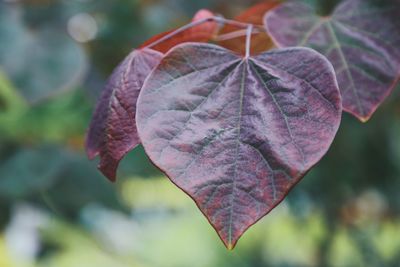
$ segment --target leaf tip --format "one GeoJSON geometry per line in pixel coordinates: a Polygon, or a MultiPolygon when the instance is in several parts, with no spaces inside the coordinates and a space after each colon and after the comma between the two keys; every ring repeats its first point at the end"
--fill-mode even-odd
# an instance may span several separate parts
{"type": "Polygon", "coordinates": [[[115,183],[117,179],[116,180],[116,175],[115,173],[111,173],[106,171],[99,168],[99,169],[101,172],[110,182],[115,183]]]}
{"type": "Polygon", "coordinates": [[[359,122],[364,123],[368,123],[371,118],[376,110],[377,109],[370,111],[372,112],[366,113],[360,113],[356,112],[353,110],[344,108],[344,111],[348,113],[357,119],[359,122]]]}
{"type": "Polygon", "coordinates": [[[226,246],[229,251],[233,251],[234,247],[235,247],[234,244],[229,244],[226,246]]]}
{"type": "Polygon", "coordinates": [[[359,119],[361,123],[367,123],[369,121],[370,117],[371,116],[367,116],[365,117],[361,117],[357,118],[359,119]]]}
{"type": "Polygon", "coordinates": [[[118,166],[118,163],[108,162],[103,159],[105,158],[102,158],[100,163],[98,166],[98,168],[103,175],[107,177],[107,178],[110,182],[115,183],[117,178],[116,175],[117,170],[118,166]]]}
{"type": "Polygon", "coordinates": [[[228,251],[233,251],[235,249],[238,239],[234,239],[234,240],[227,241],[223,240],[223,242],[228,251]]]}
{"type": "Polygon", "coordinates": [[[224,245],[227,249],[229,251],[233,251],[235,248],[237,243],[241,236],[242,235],[236,236],[224,236],[221,232],[217,230],[217,233],[220,238],[222,241],[224,245]]]}

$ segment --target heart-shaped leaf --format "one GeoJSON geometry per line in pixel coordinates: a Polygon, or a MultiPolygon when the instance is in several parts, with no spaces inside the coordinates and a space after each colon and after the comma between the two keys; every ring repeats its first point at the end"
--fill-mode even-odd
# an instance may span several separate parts
{"type": "MultiPolygon", "coordinates": [[[[175,46],[182,43],[189,42],[207,42],[211,40],[216,34],[218,30],[218,24],[214,21],[210,21],[194,27],[188,29],[152,47],[152,49],[156,50],[160,52],[165,53],[175,46]]],[[[196,13],[191,22],[201,21],[202,19],[211,18],[215,16],[210,10],[202,9],[196,13]]],[[[156,42],[165,36],[173,32],[175,30],[172,30],[159,34],[151,38],[144,43],[140,47],[142,48],[147,46],[152,43],[156,42]]]]}
{"type": "Polygon", "coordinates": [[[393,89],[400,73],[400,0],[394,0],[346,0],[336,7],[332,15],[328,17],[318,16],[312,7],[299,2],[289,2],[281,5],[266,15],[265,22],[268,31],[278,46],[307,46],[313,48],[322,53],[331,61],[336,71],[338,82],[342,93],[344,110],[354,115],[362,121],[367,121],[393,89]]]}
{"type": "MultiPolygon", "coordinates": [[[[236,21],[258,25],[263,25],[263,18],[266,12],[277,6],[281,2],[273,0],[269,0],[258,4],[246,10],[234,18],[236,21]]],[[[258,54],[274,47],[274,44],[268,35],[264,32],[260,32],[256,34],[253,34],[251,44],[251,50],[253,54],[258,54]]],[[[244,55],[246,50],[246,39],[245,35],[239,37],[219,42],[219,45],[244,55]]],[[[236,26],[231,24],[226,24],[222,29],[219,34],[227,34],[232,33],[239,30],[236,26]]]]}
{"type": "Polygon", "coordinates": [[[311,49],[299,48],[276,50],[253,57],[243,58],[219,46],[208,44],[184,44],[173,49],[165,56],[146,81],[139,97],[136,116],[138,131],[146,152],[154,163],[169,176],[173,182],[191,196],[216,230],[227,247],[232,249],[244,231],[276,206],[288,192],[327,151],[339,126],[341,114],[341,100],[332,66],[324,57],[311,49]]]}
{"type": "Polygon", "coordinates": [[[120,161],[125,155],[140,143],[137,133],[135,117],[137,99],[144,81],[153,68],[158,64],[162,57],[162,53],[149,49],[135,50],[118,66],[111,76],[104,90],[94,113],[87,136],[86,145],[87,154],[91,160],[100,153],[100,161],[99,168],[111,181],[115,181],[117,168],[120,161]]]}

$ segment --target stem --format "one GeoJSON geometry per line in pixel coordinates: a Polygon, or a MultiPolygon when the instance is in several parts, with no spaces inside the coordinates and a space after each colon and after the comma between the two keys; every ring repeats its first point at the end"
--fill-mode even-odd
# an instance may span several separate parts
{"type": "Polygon", "coordinates": [[[196,21],[192,22],[181,27],[173,31],[159,39],[152,43],[146,46],[146,48],[151,48],[173,37],[176,35],[189,29],[195,27],[204,23],[213,21],[213,17],[209,17],[211,18],[206,18],[196,21]]]}
{"type": "MultiPolygon", "coordinates": [[[[180,33],[197,26],[208,22],[216,22],[222,25],[227,24],[237,27],[241,28],[245,28],[251,26],[253,29],[253,24],[245,23],[240,22],[223,18],[223,17],[214,16],[212,17],[206,18],[196,21],[192,22],[181,27],[164,36],[161,38],[146,46],[146,48],[151,48],[171,38],[180,33]]],[[[264,29],[263,26],[259,25],[255,25],[255,27],[264,29]]]]}
{"type": "Polygon", "coordinates": [[[251,44],[251,40],[253,29],[253,25],[249,25],[247,28],[246,39],[246,52],[245,57],[246,59],[250,57],[251,44]]]}
{"type": "Polygon", "coordinates": [[[223,25],[226,24],[227,24],[240,28],[246,28],[251,25],[254,27],[264,30],[264,26],[262,25],[255,25],[250,23],[246,23],[233,20],[222,18],[224,17],[213,16],[215,17],[212,17],[214,21],[219,23],[223,25]]]}
{"type": "MultiPolygon", "coordinates": [[[[247,29],[243,29],[245,30],[240,30],[224,34],[221,35],[215,38],[214,41],[224,41],[233,39],[245,36],[247,36],[247,29]]],[[[263,32],[256,28],[254,30],[253,28],[252,34],[258,34],[263,32]]]]}

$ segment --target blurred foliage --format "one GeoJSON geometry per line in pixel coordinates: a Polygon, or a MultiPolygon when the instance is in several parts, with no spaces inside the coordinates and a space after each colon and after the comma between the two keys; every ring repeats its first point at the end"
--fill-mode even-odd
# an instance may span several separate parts
{"type": "Polygon", "coordinates": [[[22,10],[16,7],[0,4],[0,61],[4,70],[11,78],[19,89],[21,95],[31,102],[36,102],[42,99],[53,95],[60,91],[66,90],[73,87],[81,79],[85,72],[86,66],[86,57],[81,47],[79,46],[59,30],[51,25],[47,25],[44,27],[32,29],[25,25],[21,17],[22,10]]]}
{"type": "Polygon", "coordinates": [[[286,201],[248,231],[233,252],[228,252],[191,199],[173,185],[150,163],[141,147],[134,150],[121,164],[118,184],[110,184],[96,169],[96,162],[87,161],[83,150],[84,136],[95,101],[105,80],[117,63],[133,48],[154,34],[187,22],[198,8],[209,8],[230,18],[256,1],[127,0],[123,1],[95,0],[26,0],[0,2],[0,267],[100,267],[104,266],[177,267],[197,266],[202,267],[226,266],[255,267],[261,266],[292,267],[400,266],[400,116],[399,87],[366,125],[344,114],[342,126],[328,155],[303,180],[289,195],[286,201]],[[87,41],[80,43],[75,40],[76,36],[89,36],[87,41]]]}

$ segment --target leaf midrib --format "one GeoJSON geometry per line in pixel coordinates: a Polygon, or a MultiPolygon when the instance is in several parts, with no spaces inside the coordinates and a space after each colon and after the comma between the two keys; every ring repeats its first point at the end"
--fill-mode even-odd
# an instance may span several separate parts
{"type": "MultiPolygon", "coordinates": [[[[361,102],[359,94],[355,86],[355,83],[352,75],[350,71],[350,67],[348,63],[345,55],[336,33],[332,25],[332,18],[326,19],[321,18],[307,33],[304,38],[300,41],[299,45],[305,45],[310,39],[313,34],[319,29],[321,29],[325,24],[327,28],[334,43],[333,45],[337,50],[341,61],[344,67],[343,69],[346,73],[346,75],[350,81],[350,87],[355,97],[357,107],[361,115],[363,116],[366,114],[361,102]]],[[[336,69],[334,70],[338,73],[336,69]]]]}
{"type": "MultiPolygon", "coordinates": [[[[237,173],[238,169],[237,167],[237,163],[239,155],[239,151],[241,140],[240,142],[241,128],[243,108],[243,103],[245,87],[246,71],[246,67],[242,66],[243,70],[242,71],[241,85],[240,92],[239,113],[237,127],[236,127],[238,132],[237,136],[235,152],[235,156],[236,156],[234,164],[234,174],[232,184],[232,193],[230,201],[230,213],[228,233],[228,245],[229,247],[233,246],[232,241],[232,225],[233,221],[234,201],[234,197],[236,189],[236,185],[237,173]]],[[[247,59],[243,61],[242,65],[247,64],[249,64],[247,59]]]]}
{"type": "Polygon", "coordinates": [[[336,46],[341,60],[345,68],[345,73],[346,71],[347,76],[351,83],[350,87],[353,92],[356,99],[356,102],[360,113],[363,117],[365,115],[365,111],[363,107],[362,106],[360,99],[359,94],[355,86],[355,83],[352,75],[350,71],[350,67],[346,59],[346,57],[342,49],[342,47],[339,41],[336,33],[332,25],[331,21],[326,21],[326,24],[334,43],[336,46]]]}

